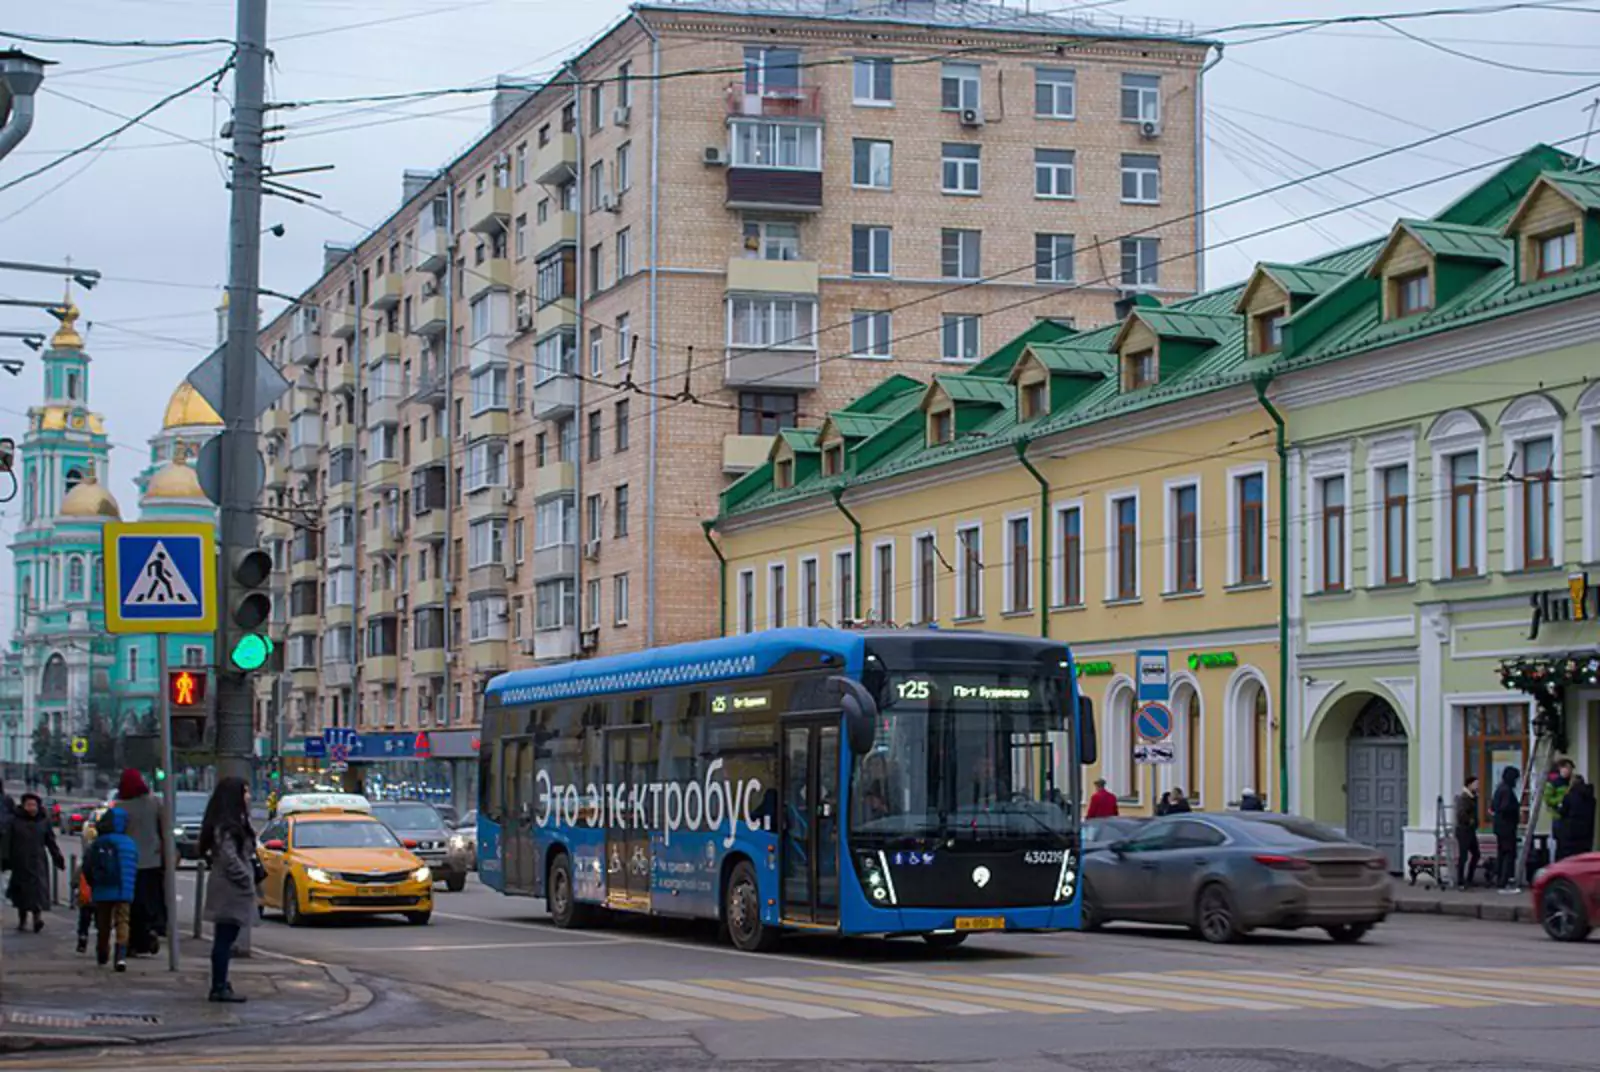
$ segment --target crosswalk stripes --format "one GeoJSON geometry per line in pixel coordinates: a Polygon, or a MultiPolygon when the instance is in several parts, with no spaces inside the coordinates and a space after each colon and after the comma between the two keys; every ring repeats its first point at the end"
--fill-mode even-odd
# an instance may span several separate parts
{"type": "MultiPolygon", "coordinates": [[[[544,1070],[565,1070],[569,1072],[599,1072],[591,1068],[578,1068],[546,1051],[512,1043],[495,1044],[407,1045],[368,1046],[315,1044],[269,1048],[226,1047],[188,1053],[168,1053],[140,1062],[170,1072],[325,1072],[329,1069],[351,1072],[452,1072],[469,1068],[477,1072],[540,1072],[544,1070]]],[[[106,1068],[106,1056],[102,1053],[91,1056],[28,1057],[25,1063],[0,1062],[0,1069],[25,1067],[31,1072],[82,1072],[106,1068]]]]}
{"type": "Polygon", "coordinates": [[[1316,1011],[1459,1011],[1511,1006],[1600,1008],[1600,968],[1545,965],[1536,967],[1346,967],[1317,970],[1251,970],[1244,966],[1204,970],[1134,971],[1088,974],[1005,972],[984,973],[869,971],[860,974],[596,980],[457,984],[448,1004],[492,1017],[530,1016],[589,1021],[752,1022],[788,1019],[827,1021],[1024,1014],[1041,1016],[1235,1013],[1272,1014],[1316,1011]]]}

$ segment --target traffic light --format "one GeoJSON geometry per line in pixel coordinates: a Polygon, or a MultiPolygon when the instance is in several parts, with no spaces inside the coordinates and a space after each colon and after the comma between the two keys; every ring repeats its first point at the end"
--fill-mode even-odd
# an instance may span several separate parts
{"type": "Polygon", "coordinates": [[[206,696],[208,680],[206,672],[192,669],[168,670],[167,696],[172,728],[172,741],[174,748],[189,749],[200,747],[203,743],[207,718],[206,696]]]}
{"type": "Polygon", "coordinates": [[[264,630],[272,612],[271,596],[266,590],[273,570],[272,557],[264,550],[257,548],[238,553],[231,566],[232,602],[230,617],[232,626],[229,630],[229,666],[242,674],[262,669],[272,654],[273,644],[264,630]]]}

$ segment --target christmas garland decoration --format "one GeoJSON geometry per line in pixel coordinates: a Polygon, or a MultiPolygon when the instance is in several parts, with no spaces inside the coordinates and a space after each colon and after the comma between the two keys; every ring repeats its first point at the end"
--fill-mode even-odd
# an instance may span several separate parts
{"type": "Polygon", "coordinates": [[[1502,661],[1499,672],[1502,685],[1506,689],[1524,692],[1534,699],[1536,707],[1534,727],[1537,736],[1551,735],[1558,752],[1567,749],[1566,725],[1563,702],[1565,690],[1571,686],[1600,686],[1600,653],[1572,653],[1567,655],[1551,657],[1520,657],[1502,661]]]}

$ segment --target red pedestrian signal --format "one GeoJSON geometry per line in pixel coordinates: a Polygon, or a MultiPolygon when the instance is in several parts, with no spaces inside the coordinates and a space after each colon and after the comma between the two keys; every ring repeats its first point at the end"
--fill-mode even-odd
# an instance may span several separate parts
{"type": "Polygon", "coordinates": [[[204,703],[207,679],[205,675],[189,670],[169,671],[168,691],[169,701],[174,708],[190,708],[200,706],[204,703]]]}

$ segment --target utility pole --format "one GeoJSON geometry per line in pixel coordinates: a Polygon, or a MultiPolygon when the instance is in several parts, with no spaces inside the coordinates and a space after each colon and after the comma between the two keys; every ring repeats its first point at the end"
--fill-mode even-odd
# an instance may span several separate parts
{"type": "Polygon", "coordinates": [[[255,507],[258,450],[255,396],[255,369],[259,324],[259,293],[267,0],[237,0],[236,49],[234,58],[235,104],[233,113],[228,323],[222,381],[221,514],[218,593],[220,609],[217,648],[219,669],[216,702],[216,750],[219,775],[252,778],[254,688],[249,676],[224,669],[231,647],[232,567],[239,554],[257,546],[255,507]]]}

